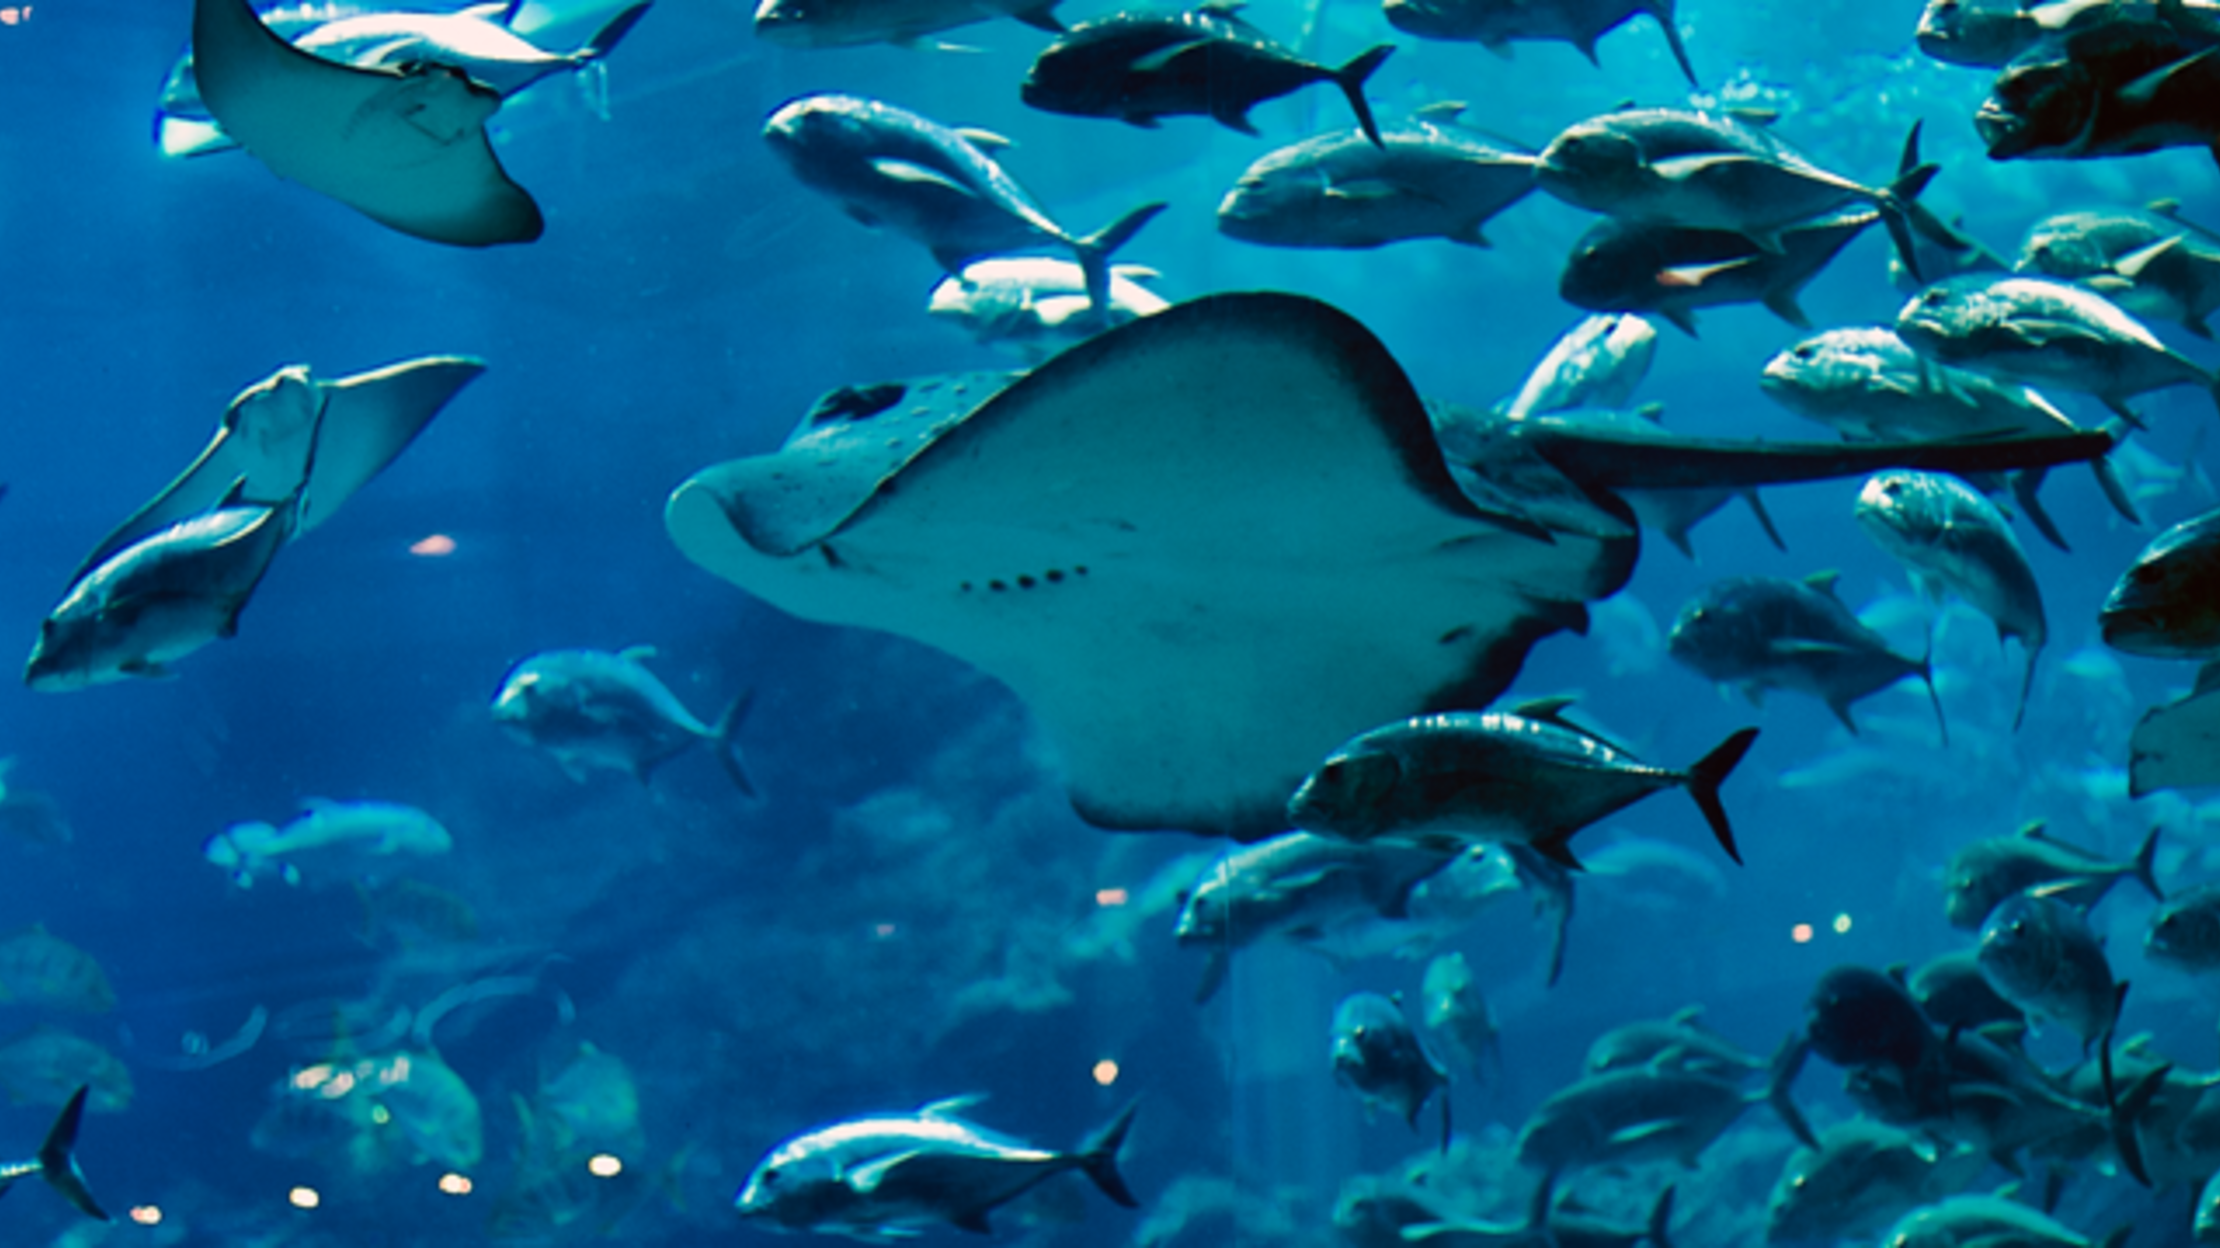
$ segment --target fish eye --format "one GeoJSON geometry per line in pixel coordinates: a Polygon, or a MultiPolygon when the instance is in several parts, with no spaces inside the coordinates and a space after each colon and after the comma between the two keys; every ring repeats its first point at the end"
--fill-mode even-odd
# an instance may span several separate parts
{"type": "Polygon", "coordinates": [[[1947,300],[1947,293],[1938,288],[1931,288],[1923,293],[1920,300],[1923,305],[1931,307],[1939,306],[1947,300]]]}
{"type": "Polygon", "coordinates": [[[763,1171],[759,1177],[759,1181],[766,1186],[777,1183],[781,1173],[775,1167],[763,1171]]]}
{"type": "Polygon", "coordinates": [[[1344,760],[1336,759],[1328,762],[1320,769],[1319,778],[1321,782],[1332,785],[1339,785],[1345,776],[1348,769],[1344,760]]]}
{"type": "Polygon", "coordinates": [[[1814,358],[1817,353],[1815,348],[1810,344],[1802,344],[1793,349],[1792,353],[1793,359],[1808,360],[1814,358]]]}

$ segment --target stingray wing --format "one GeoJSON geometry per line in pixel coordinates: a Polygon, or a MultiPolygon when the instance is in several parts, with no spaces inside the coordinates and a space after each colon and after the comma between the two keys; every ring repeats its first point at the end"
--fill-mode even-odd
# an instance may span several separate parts
{"type": "Polygon", "coordinates": [[[226,132],[277,174],[339,200],[397,231],[433,241],[468,247],[531,241],[542,233],[542,216],[529,195],[506,176],[485,137],[482,123],[500,104],[499,94],[470,83],[459,71],[434,65],[402,71],[348,68],[299,51],[263,25],[245,0],[195,0],[193,56],[200,93],[210,113],[226,132]]]}
{"type": "Polygon", "coordinates": [[[1174,828],[1253,839],[1283,831],[1286,798],[1315,763],[1352,734],[1434,707],[1481,705],[1505,688],[1538,638],[1585,622],[1584,600],[1613,593],[1631,573],[1634,539],[1523,537],[1485,519],[1456,491],[1410,381],[1380,343],[1352,319],[1319,302],[1285,295],[1247,294],[1196,300],[1090,340],[957,416],[896,401],[895,449],[833,457],[799,439],[780,453],[712,468],[679,487],[666,516],[680,550],[713,572],[802,618],[885,629],[943,649],[1004,681],[1026,702],[1060,751],[1073,804],[1089,822],[1119,829],[1174,828]]]}
{"type": "Polygon", "coordinates": [[[403,452],[455,394],[486,369],[482,360],[465,357],[426,357],[324,384],[325,404],[296,522],[295,536],[317,526],[403,452]]]}

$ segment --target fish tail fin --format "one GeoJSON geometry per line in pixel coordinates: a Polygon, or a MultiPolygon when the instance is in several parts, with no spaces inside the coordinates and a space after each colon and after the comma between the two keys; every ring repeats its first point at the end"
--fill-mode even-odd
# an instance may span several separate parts
{"type": "Polygon", "coordinates": [[[1934,635],[1931,629],[1927,638],[1926,649],[1914,670],[1926,686],[1937,721],[1940,745],[1947,750],[1950,744],[1947,722],[1934,678],[1933,663],[1934,635]]]}
{"type": "Polygon", "coordinates": [[[2062,552],[2071,553],[2070,547],[2040,501],[2039,491],[2047,476],[2047,468],[2037,467],[2021,470],[2010,477],[2010,488],[2013,499],[2045,540],[2062,552]]]}
{"type": "Polygon", "coordinates": [[[1915,122],[1907,135],[1895,179],[1878,194],[1876,204],[1907,272],[1917,281],[1927,281],[1918,264],[1912,230],[1951,251],[1965,251],[1970,242],[1917,201],[1941,167],[1919,160],[1920,123],[1915,122]]]}
{"type": "Polygon", "coordinates": [[[2113,1029],[2108,1027],[2100,1053],[2100,1069],[2113,1142],[2124,1168],[2143,1186],[2150,1187],[2151,1183],[2141,1150],[2137,1122],[2144,1112],[2148,1110],[2172,1068],[2171,1064],[2162,1065],[2146,1074],[2123,1096],[2117,1095],[2112,1062],[2113,1029]]]}
{"type": "Polygon", "coordinates": [[[1104,1194],[1115,1203],[1128,1208],[1137,1208],[1140,1204],[1131,1192],[1117,1167],[1117,1156],[1129,1131],[1138,1105],[1137,1101],[1127,1105],[1115,1118],[1082,1141],[1075,1154],[1077,1164],[1104,1194]]]}
{"type": "Polygon", "coordinates": [[[1740,865],[1742,861],[1720,795],[1720,788],[1728,776],[1740,762],[1759,734],[1755,727],[1737,731],[1688,769],[1686,786],[1711,828],[1718,842],[1731,859],[1740,865]]]}
{"type": "Polygon", "coordinates": [[[1790,1033],[1772,1059],[1768,1085],[1762,1096],[1795,1137],[1808,1148],[1819,1149],[1817,1138],[1791,1095],[1794,1083],[1809,1056],[1809,1042],[1801,1031],[1790,1033]]]}
{"type": "Polygon", "coordinates": [[[2155,824],[2144,839],[2131,861],[2131,875],[2157,900],[2163,903],[2166,899],[2155,877],[2155,856],[2161,828],[2155,824]]]}
{"type": "Polygon", "coordinates": [[[63,1198],[85,1215],[99,1221],[108,1222],[114,1220],[100,1206],[91,1193],[74,1155],[74,1149],[89,1090],[88,1086],[81,1085],[60,1112],[40,1148],[37,1158],[41,1175],[63,1198]]]}
{"type": "Polygon", "coordinates": [[[1332,78],[1345,94],[1363,132],[1374,146],[1384,149],[1384,140],[1363,89],[1367,80],[1396,49],[1393,44],[1381,44],[1359,55],[1332,73],[1332,78]]]}
{"type": "Polygon", "coordinates": [[[581,66],[599,60],[612,52],[650,8],[652,3],[640,3],[626,9],[604,25],[574,55],[574,60],[581,66]]]}
{"type": "Polygon", "coordinates": [[[1073,244],[1076,259],[1082,269],[1091,312],[1102,326],[1107,327],[1110,305],[1110,257],[1168,205],[1160,201],[1143,205],[1130,211],[1099,231],[1076,240],[1073,244]]]}
{"type": "Polygon", "coordinates": [[[722,712],[713,727],[713,737],[720,764],[743,795],[751,798],[758,797],[758,792],[744,765],[743,756],[737,741],[739,730],[743,726],[755,700],[756,690],[748,689],[736,696],[722,712]]]}
{"type": "Polygon", "coordinates": [[[1675,1248],[1670,1236],[1669,1227],[1674,1205],[1676,1189],[1675,1185],[1669,1184],[1662,1190],[1654,1203],[1646,1224],[1646,1235],[1654,1248],[1675,1248]]]}

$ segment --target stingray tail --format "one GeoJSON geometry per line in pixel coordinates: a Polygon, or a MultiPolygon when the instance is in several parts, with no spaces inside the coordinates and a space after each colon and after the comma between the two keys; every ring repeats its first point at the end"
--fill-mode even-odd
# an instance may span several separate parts
{"type": "Polygon", "coordinates": [[[1102,327],[1107,327],[1110,307],[1110,260],[1112,255],[1129,241],[1167,205],[1161,201],[1139,206],[1097,232],[1075,240],[1072,244],[1076,259],[1082,270],[1091,313],[1102,327]]]}
{"type": "Polygon", "coordinates": [[[1393,44],[1382,44],[1368,50],[1333,72],[1331,76],[1346,96],[1362,131],[1374,146],[1384,149],[1384,140],[1363,89],[1367,80],[1396,49],[1393,44]]]}
{"type": "Polygon", "coordinates": [[[1686,784],[1691,796],[1702,812],[1722,848],[1739,866],[1742,862],[1720,795],[1721,785],[1742,759],[1759,734],[1755,727],[1740,730],[1731,735],[1712,751],[1688,769],[1686,784]]]}
{"type": "Polygon", "coordinates": [[[713,742],[720,762],[729,777],[744,796],[751,798],[758,797],[758,791],[744,765],[744,759],[737,740],[739,731],[744,724],[755,700],[755,690],[749,689],[736,696],[721,713],[712,730],[713,742]]]}
{"type": "Polygon", "coordinates": [[[1073,1156],[1074,1161],[1110,1200],[1127,1208],[1137,1208],[1139,1203],[1128,1187],[1117,1166],[1117,1156],[1129,1131],[1138,1103],[1130,1103],[1109,1123],[1083,1140],[1073,1156]]]}
{"type": "Polygon", "coordinates": [[[74,1155],[74,1148],[90,1088],[81,1085],[61,1110],[40,1148],[36,1160],[25,1167],[9,1167],[22,1171],[0,1181],[0,1196],[4,1194],[22,1174],[34,1169],[70,1204],[88,1217],[105,1223],[114,1220],[100,1206],[92,1194],[74,1155]]]}

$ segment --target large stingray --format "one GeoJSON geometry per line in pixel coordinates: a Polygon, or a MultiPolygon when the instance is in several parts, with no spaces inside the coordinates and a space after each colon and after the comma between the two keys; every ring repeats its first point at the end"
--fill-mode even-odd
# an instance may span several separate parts
{"type": "Polygon", "coordinates": [[[1611,491],[1639,487],[1752,486],[1948,461],[1964,471],[2089,458],[2110,445],[2103,434],[1964,445],[1726,446],[1617,436],[1542,422],[1483,441],[1451,477],[1410,379],[1369,331],[1328,305],[1287,294],[1233,294],[1187,303],[1093,338],[1012,383],[991,373],[846,389],[823,400],[781,450],[708,468],[673,493],[665,519],[676,544],[694,561],[796,616],[893,631],[948,651],[1004,681],[1029,705],[1060,752],[1073,805],[1091,823],[1117,829],[1173,828],[1251,839],[1283,831],[1285,802],[1306,773],[1348,736],[1424,710],[1481,706],[1508,687],[1536,640],[1587,624],[1584,603],[1616,592],[1631,575],[1640,542],[1631,510],[1611,491]]]}
{"type": "Polygon", "coordinates": [[[192,56],[202,100],[222,129],[277,174],[339,200],[392,229],[431,241],[470,247],[527,242],[539,238],[544,224],[535,202],[501,168],[484,133],[484,123],[501,105],[501,95],[449,67],[426,64],[402,69],[362,69],[340,65],[297,50],[259,20],[246,0],[195,0],[192,56]]]}
{"type": "Polygon", "coordinates": [[[231,402],[210,442],[181,475],[110,534],[90,554],[73,577],[73,582],[126,546],[215,507],[235,488],[244,501],[273,505],[298,495],[289,531],[294,538],[317,526],[403,452],[453,395],[485,370],[484,362],[468,357],[438,356],[407,361],[333,381],[317,380],[306,365],[289,365],[245,390],[231,402]]]}

